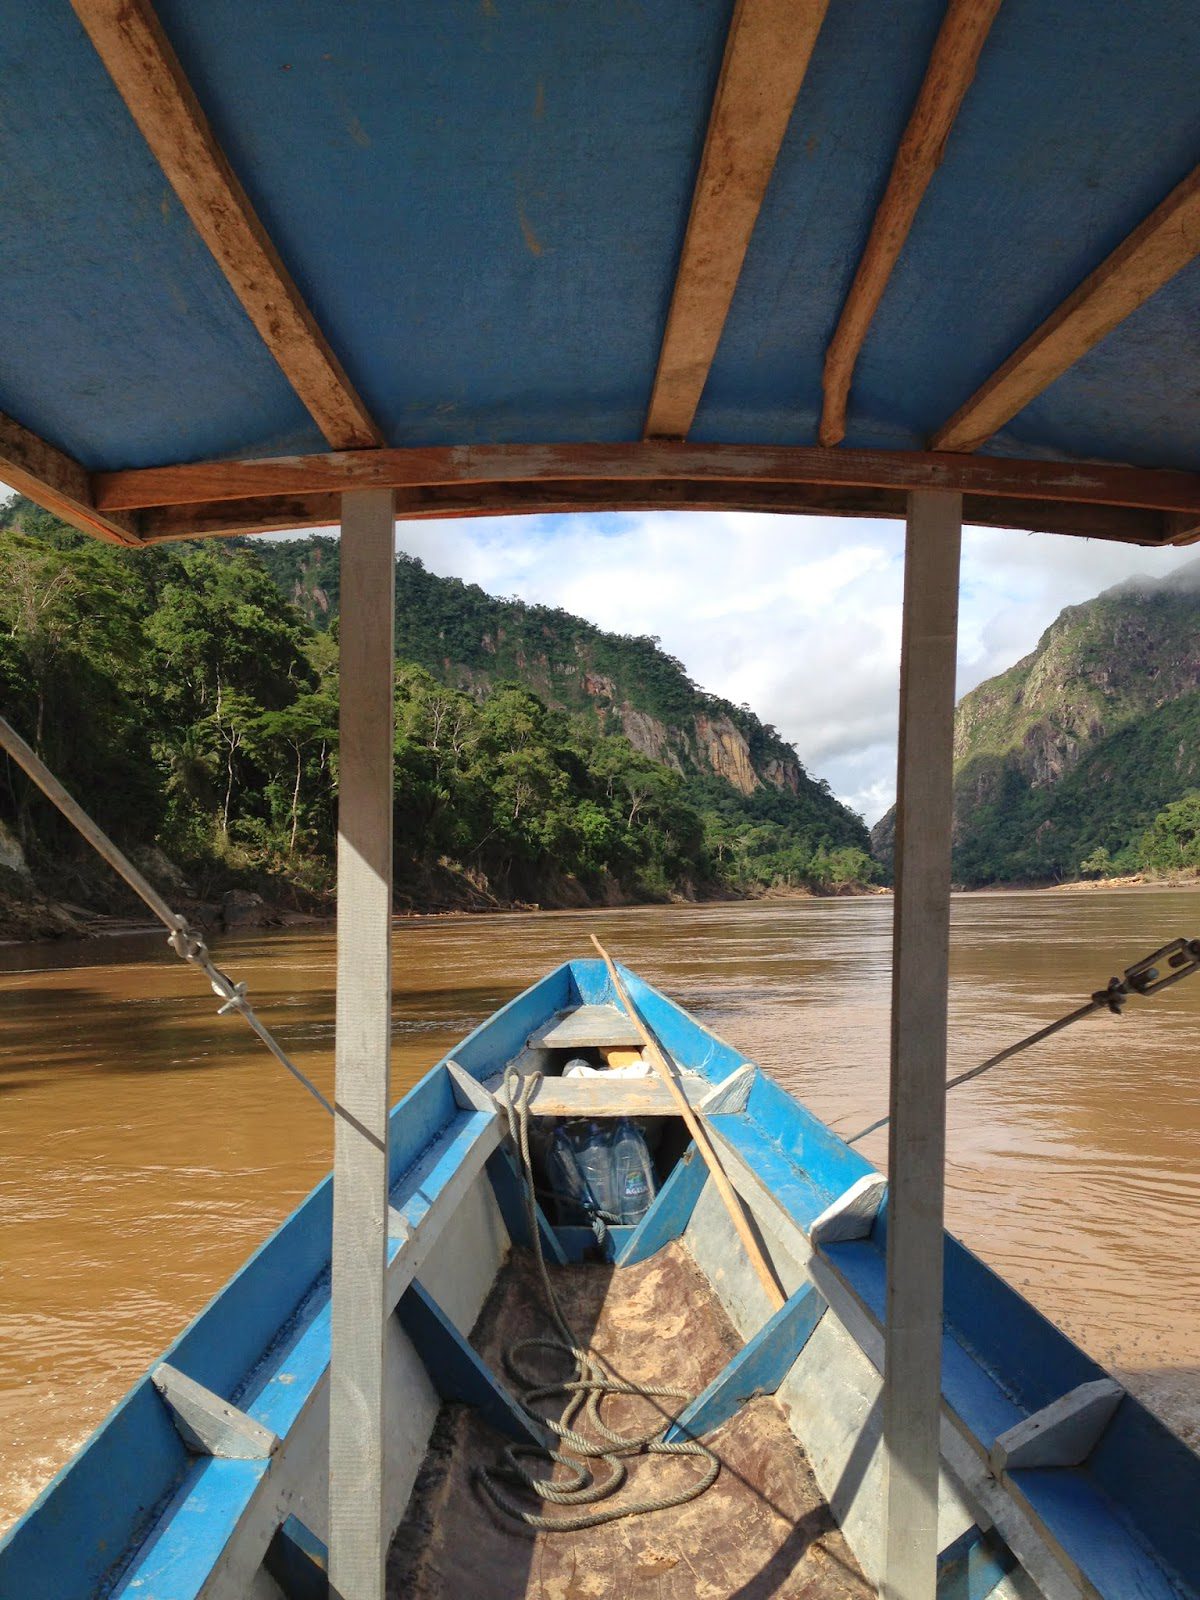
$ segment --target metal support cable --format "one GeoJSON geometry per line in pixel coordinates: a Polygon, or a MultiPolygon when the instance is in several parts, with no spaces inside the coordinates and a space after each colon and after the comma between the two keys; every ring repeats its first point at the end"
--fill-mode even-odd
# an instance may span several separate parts
{"type": "Polygon", "coordinates": [[[79,805],[40,758],[4,718],[0,717],[0,744],[39,789],[47,797],[168,930],[168,944],[181,959],[201,969],[214,992],[222,1001],[217,1015],[235,1012],[241,1015],[274,1057],[332,1116],[336,1110],[317,1086],[299,1069],[259,1018],[247,998],[245,982],[236,982],[214,964],[202,935],[171,907],[128,858],[79,805]]]}
{"type": "MultiPolygon", "coordinates": [[[[978,1065],[948,1080],[946,1092],[976,1078],[1019,1053],[1098,1011],[1106,1009],[1118,1017],[1131,993],[1150,997],[1200,969],[1200,940],[1179,937],[1127,968],[1121,978],[1111,978],[1105,988],[1095,991],[1088,1002],[999,1052],[978,1065]]],[[[889,1123],[890,1116],[883,1116],[844,1141],[852,1146],[889,1123]]]]}

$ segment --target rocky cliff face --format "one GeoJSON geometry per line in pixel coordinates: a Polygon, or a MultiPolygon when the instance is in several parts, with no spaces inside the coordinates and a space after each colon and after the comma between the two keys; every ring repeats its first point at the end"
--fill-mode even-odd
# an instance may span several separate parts
{"type": "MultiPolygon", "coordinates": [[[[1170,788],[1172,771],[1183,784],[1187,762],[1159,760],[1157,746],[1180,719],[1161,715],[1200,691],[1200,560],[1161,580],[1138,578],[1117,586],[1083,604],[1065,609],[1043,635],[1036,649],[1008,670],[965,695],[955,711],[955,860],[978,862],[982,843],[997,877],[1004,879],[1004,861],[1055,862],[1054,835],[1063,833],[1062,796],[1078,787],[1086,768],[1101,784],[1127,772],[1121,752],[1133,731],[1149,730],[1153,765],[1164,773],[1153,793],[1170,788]],[[1033,849],[1028,840],[1000,838],[1006,824],[1019,815],[1033,825],[1033,849]]],[[[893,846],[894,816],[889,812],[871,832],[875,854],[888,859],[893,846]]]]}
{"type": "MultiPolygon", "coordinates": [[[[745,797],[764,787],[798,797],[811,782],[796,752],[745,707],[733,707],[698,690],[680,663],[662,651],[657,639],[622,637],[606,633],[567,613],[488,596],[476,587],[429,573],[420,563],[402,556],[397,567],[397,652],[402,658],[416,661],[447,683],[477,695],[505,677],[523,682],[547,702],[571,711],[588,710],[620,731],[645,755],[679,772],[717,776],[745,797]]],[[[336,542],[317,537],[255,546],[283,592],[317,627],[326,626],[337,613],[339,590],[336,542]]]]}

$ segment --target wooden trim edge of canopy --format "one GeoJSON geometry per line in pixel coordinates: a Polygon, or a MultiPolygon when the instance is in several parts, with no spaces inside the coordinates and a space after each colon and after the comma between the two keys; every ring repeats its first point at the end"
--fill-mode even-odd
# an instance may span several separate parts
{"type": "MultiPolygon", "coordinates": [[[[435,486],[395,492],[396,516],[401,521],[461,517],[627,511],[736,511],[781,514],[899,519],[905,516],[906,493],[902,490],[844,489],[804,485],[699,483],[686,480],[651,483],[502,483],[480,486],[435,486]]],[[[970,525],[1066,535],[1153,546],[1188,543],[1200,535],[1200,517],[1119,506],[1074,505],[967,494],[964,498],[964,519],[970,525]]],[[[141,513],[139,523],[145,543],[335,526],[339,518],[340,495],[325,493],[158,508],[141,513]]]]}
{"type": "Polygon", "coordinates": [[[83,465],[10,417],[0,414],[0,479],[79,530],[110,543],[135,547],[142,542],[133,515],[96,510],[89,474],[83,465]]]}
{"type": "Polygon", "coordinates": [[[217,461],[95,474],[91,480],[95,507],[105,512],[306,494],[461,485],[588,484],[601,504],[610,485],[675,483],[811,485],[854,489],[939,490],[1067,504],[1138,507],[1200,516],[1200,473],[1079,461],[1055,461],[948,453],[650,442],[642,443],[469,446],[368,449],[255,460],[217,461]]]}
{"type": "Polygon", "coordinates": [[[900,518],[913,487],[963,492],[965,521],[977,525],[1071,535],[1153,546],[1190,543],[1200,539],[1200,474],[1093,463],[1035,461],[984,456],[656,443],[646,444],[468,447],[348,452],[271,460],[214,462],[91,475],[74,459],[9,418],[0,416],[0,479],[86,533],[122,545],[337,524],[343,492],[394,486],[398,519],[641,510],[755,511],[781,514],[900,518]]]}

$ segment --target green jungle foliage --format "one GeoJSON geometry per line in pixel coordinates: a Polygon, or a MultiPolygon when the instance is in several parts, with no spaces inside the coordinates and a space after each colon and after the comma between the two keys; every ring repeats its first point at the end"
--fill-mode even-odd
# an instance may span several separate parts
{"type": "MultiPolygon", "coordinates": [[[[1147,854],[1144,838],[1159,812],[1200,784],[1200,692],[1193,691],[1140,717],[1086,748],[1075,765],[1053,786],[1033,787],[1014,760],[996,762],[998,776],[988,776],[989,801],[972,812],[955,852],[955,872],[960,881],[977,885],[1010,881],[1057,881],[1161,870],[1183,864],[1147,854]]],[[[960,783],[978,784],[986,758],[977,758],[960,774],[960,783]]]]}
{"type": "MultiPolygon", "coordinates": [[[[337,770],[337,548],[321,559],[321,584],[312,584],[312,541],[253,545],[247,541],[165,545],[134,554],[87,539],[19,497],[0,509],[0,701],[6,714],[105,829],[135,854],[157,845],[201,898],[233,883],[321,892],[331,883],[337,770]]],[[[552,704],[522,677],[515,652],[460,688],[413,656],[462,650],[479,663],[482,592],[439,580],[404,558],[397,569],[407,619],[398,669],[395,789],[398,886],[415,905],[457,883],[478,901],[517,900],[562,904],[616,896],[641,899],[780,883],[836,888],[871,877],[863,825],[806,775],[799,795],[761,790],[745,798],[721,779],[680,772],[640,752],[590,704],[552,704]]],[[[96,881],[85,847],[9,762],[0,763],[0,819],[17,837],[38,880],[86,901],[96,881]]],[[[660,711],[682,700],[683,669],[645,642],[600,637],[613,662],[629,644],[626,680],[640,682],[660,711]]],[[[569,640],[598,633],[565,613],[550,613],[563,636],[531,609],[548,658],[567,659],[569,640]]],[[[762,749],[795,755],[747,712],[742,714],[762,749]]],[[[524,613],[518,602],[488,602],[524,613]]]]}
{"type": "MultiPolygon", "coordinates": [[[[618,706],[629,707],[662,726],[664,755],[681,771],[681,795],[702,820],[705,849],[690,875],[692,883],[713,882],[744,890],[775,886],[832,890],[871,882],[877,873],[862,820],[837,803],[824,782],[808,776],[791,746],[749,709],[705,693],[691,681],[682,663],[662,650],[657,638],[614,635],[561,609],[528,605],[517,598],[497,599],[475,585],[430,573],[418,559],[402,554],[397,559],[396,632],[398,658],[421,665],[435,681],[478,699],[507,683],[521,683],[551,708],[572,714],[576,740],[591,741],[596,730],[625,744],[618,706]],[[752,766],[761,776],[772,763],[787,769],[795,784],[781,788],[767,781],[746,796],[710,770],[699,747],[696,723],[726,718],[746,741],[752,766]]],[[[254,546],[282,591],[318,627],[335,623],[339,598],[337,541],[315,536],[254,546]]],[[[647,771],[663,766],[642,754],[647,771]]]]}
{"type": "Polygon", "coordinates": [[[1193,563],[1162,580],[1132,580],[1061,614],[1029,657],[964,697],[957,718],[955,877],[966,885],[1059,881],[1191,868],[1190,845],[1181,829],[1200,779],[1200,570],[1193,563]]]}

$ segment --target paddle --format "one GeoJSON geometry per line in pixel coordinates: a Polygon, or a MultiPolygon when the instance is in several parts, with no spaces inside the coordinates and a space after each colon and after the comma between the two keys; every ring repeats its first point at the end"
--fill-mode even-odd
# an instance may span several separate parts
{"type": "Polygon", "coordinates": [[[613,960],[593,933],[591,940],[604,962],[617,997],[636,1028],[653,1065],[674,1099],[712,1178],[774,1310],[780,1309],[786,1302],[786,1297],[751,1228],[742,1204],[724,1171],[704,1125],[690,1104],[675,1075],[673,1066],[632,1002],[621,981],[613,960]]]}

